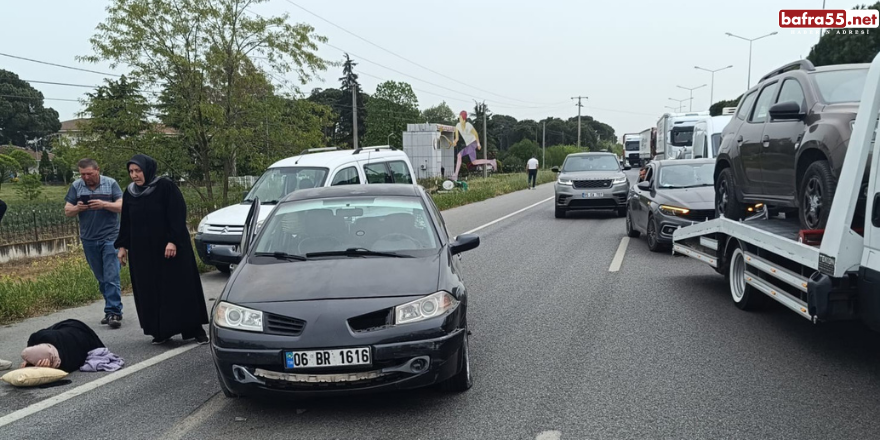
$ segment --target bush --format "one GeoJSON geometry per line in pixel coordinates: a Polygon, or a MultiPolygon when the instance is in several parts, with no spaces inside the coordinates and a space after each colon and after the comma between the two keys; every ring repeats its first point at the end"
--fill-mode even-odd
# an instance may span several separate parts
{"type": "Polygon", "coordinates": [[[20,199],[29,201],[33,201],[39,198],[42,192],[42,183],[39,175],[35,174],[26,174],[21,179],[15,189],[20,199]]]}
{"type": "MultiPolygon", "coordinates": [[[[488,178],[480,178],[468,180],[468,190],[445,193],[432,194],[433,199],[440,210],[445,210],[468,204],[482,201],[515,191],[524,190],[528,187],[528,180],[526,172],[492,176],[488,178]]],[[[537,184],[550,183],[556,179],[556,174],[545,170],[539,170],[537,184]]]]}

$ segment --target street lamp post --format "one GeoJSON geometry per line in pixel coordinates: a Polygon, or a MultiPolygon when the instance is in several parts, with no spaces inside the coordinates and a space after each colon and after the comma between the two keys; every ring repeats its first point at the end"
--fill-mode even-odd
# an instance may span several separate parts
{"type": "Polygon", "coordinates": [[[390,138],[393,134],[394,133],[390,133],[387,137],[387,143],[390,147],[390,138]]]}
{"type": "Polygon", "coordinates": [[[681,111],[681,107],[683,106],[682,102],[686,101],[689,99],[687,98],[679,100],[674,98],[667,98],[673,101],[675,101],[679,103],[679,112],[681,111]]]}
{"type": "Polygon", "coordinates": [[[730,65],[719,69],[712,70],[696,66],[695,65],[695,69],[703,70],[711,73],[711,77],[710,98],[710,107],[714,102],[714,75],[716,72],[724,70],[734,66],[730,65]]]}
{"type": "Polygon", "coordinates": [[[690,92],[690,94],[689,101],[690,99],[689,107],[689,111],[693,111],[692,108],[692,96],[693,90],[695,90],[706,86],[708,85],[704,84],[693,88],[689,88],[678,85],[676,87],[681,88],[690,92]]]}
{"type": "Polygon", "coordinates": [[[778,32],[774,31],[774,32],[756,38],[750,39],[729,33],[729,32],[725,34],[732,37],[739,38],[749,42],[749,65],[748,70],[747,91],[751,86],[750,77],[751,69],[752,47],[752,42],[756,41],[763,38],[777,34],[778,32]]]}

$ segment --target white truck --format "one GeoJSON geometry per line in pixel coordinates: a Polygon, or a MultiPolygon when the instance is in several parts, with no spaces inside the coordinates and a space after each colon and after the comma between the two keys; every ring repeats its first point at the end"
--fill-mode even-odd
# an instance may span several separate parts
{"type": "Polygon", "coordinates": [[[670,159],[685,158],[692,155],[692,149],[693,127],[699,121],[707,119],[711,117],[708,111],[702,112],[676,113],[666,113],[660,117],[657,123],[656,148],[656,154],[659,159],[670,159]]]}
{"type": "Polygon", "coordinates": [[[639,152],[640,146],[640,135],[637,133],[627,133],[622,136],[622,141],[624,148],[624,159],[632,166],[638,167],[641,163],[639,152]]]}
{"type": "Polygon", "coordinates": [[[880,331],[880,178],[880,150],[875,142],[880,110],[880,54],[871,65],[836,189],[826,229],[815,231],[800,230],[799,222],[768,217],[766,206],[757,214],[740,222],[722,217],[677,229],[673,234],[673,253],[685,255],[708,264],[727,278],[733,303],[742,310],[757,308],[766,298],[772,298],[813,323],[860,319],[874,332],[880,331]],[[865,171],[870,173],[864,219],[859,219],[856,210],[865,171]]]}
{"type": "Polygon", "coordinates": [[[651,161],[656,154],[656,127],[652,127],[640,132],[639,137],[640,138],[639,145],[639,156],[640,162],[639,166],[643,166],[647,163],[651,161]]]}

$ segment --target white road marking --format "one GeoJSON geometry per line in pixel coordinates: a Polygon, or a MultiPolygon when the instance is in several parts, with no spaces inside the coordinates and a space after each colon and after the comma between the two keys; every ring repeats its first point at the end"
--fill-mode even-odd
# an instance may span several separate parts
{"type": "Polygon", "coordinates": [[[0,418],[0,428],[7,425],[60,403],[83,394],[152,366],[186,352],[200,345],[193,343],[166,352],[162,354],[109,374],[101,378],[82,385],[9,414],[0,418]]]}
{"type": "Polygon", "coordinates": [[[548,431],[544,431],[540,433],[536,436],[535,440],[560,440],[562,433],[559,431],[553,430],[548,431]]]}
{"type": "Polygon", "coordinates": [[[182,439],[194,429],[205,424],[214,415],[226,406],[230,400],[225,397],[222,392],[218,392],[183,420],[174,425],[170,431],[164,434],[161,438],[171,440],[182,439]]]}
{"type": "Polygon", "coordinates": [[[623,237],[618,248],[609,268],[609,272],[618,272],[622,264],[623,260],[630,238],[631,237],[623,237]]]}
{"type": "Polygon", "coordinates": [[[471,234],[484,228],[490,226],[527,210],[546,202],[554,199],[554,197],[550,197],[545,199],[514,212],[506,215],[490,222],[468,231],[462,234],[471,234]]]}

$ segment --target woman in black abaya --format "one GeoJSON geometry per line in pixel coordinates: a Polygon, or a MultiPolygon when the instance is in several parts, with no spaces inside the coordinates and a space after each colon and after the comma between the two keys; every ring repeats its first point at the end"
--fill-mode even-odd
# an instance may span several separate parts
{"type": "Polygon", "coordinates": [[[202,286],[186,222],[186,203],[178,187],[169,179],[156,176],[157,164],[151,157],[139,154],[133,157],[127,165],[132,182],[124,194],[119,236],[115,244],[122,265],[129,261],[134,298],[140,324],[145,334],[153,337],[153,344],[162,344],[179,333],[184,341],[195,338],[199,344],[207,343],[208,338],[202,325],[209,322],[202,286]]]}

